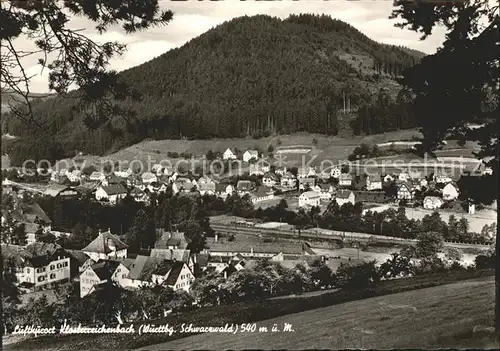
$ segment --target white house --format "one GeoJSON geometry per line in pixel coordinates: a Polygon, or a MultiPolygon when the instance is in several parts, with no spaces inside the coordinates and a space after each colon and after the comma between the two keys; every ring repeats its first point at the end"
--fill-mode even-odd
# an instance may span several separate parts
{"type": "Polygon", "coordinates": [[[29,245],[18,255],[20,267],[16,273],[18,283],[24,283],[32,288],[36,289],[47,284],[55,283],[68,280],[70,279],[70,255],[65,252],[59,245],[37,242],[29,245]]]}
{"type": "Polygon", "coordinates": [[[339,178],[341,173],[341,171],[339,167],[337,166],[331,166],[321,171],[321,176],[323,179],[327,179],[331,177],[335,178],[339,178]]]}
{"type": "Polygon", "coordinates": [[[116,204],[118,200],[125,198],[127,194],[127,190],[120,184],[114,184],[107,186],[99,186],[96,191],[95,196],[96,200],[101,201],[106,200],[112,204],[116,204]]]}
{"type": "Polygon", "coordinates": [[[452,183],[449,183],[442,189],[443,199],[448,201],[457,199],[459,195],[459,192],[457,187],[452,183]]]}
{"type": "Polygon", "coordinates": [[[444,203],[443,199],[440,198],[435,196],[426,196],[423,201],[423,207],[426,209],[432,209],[432,210],[436,209],[441,208],[444,203]]]}
{"type": "Polygon", "coordinates": [[[253,187],[253,183],[251,181],[247,180],[239,180],[236,186],[236,190],[240,196],[242,196],[249,193],[253,187]]]}
{"type": "Polygon", "coordinates": [[[323,183],[315,186],[313,190],[316,191],[320,193],[321,200],[327,201],[331,200],[335,191],[335,187],[333,185],[325,183],[323,183]]]}
{"type": "Polygon", "coordinates": [[[269,172],[265,174],[262,179],[262,183],[266,186],[270,187],[274,187],[279,181],[278,177],[273,173],[269,172]]]}
{"type": "Polygon", "coordinates": [[[428,187],[428,182],[426,178],[422,178],[421,180],[420,178],[419,184],[422,189],[423,187],[426,188],[428,187]]]}
{"type": "Polygon", "coordinates": [[[382,189],[382,179],[380,175],[378,174],[374,174],[376,175],[368,175],[366,182],[367,190],[371,191],[374,190],[378,190],[382,189]]]}
{"type": "Polygon", "coordinates": [[[120,240],[117,236],[113,234],[108,230],[107,232],[100,232],[98,236],[89,244],[81,250],[86,254],[92,259],[96,262],[100,260],[106,260],[120,258],[127,258],[127,250],[128,246],[120,240]]]}
{"type": "Polygon", "coordinates": [[[283,176],[287,173],[287,167],[285,166],[281,167],[276,167],[275,172],[278,175],[282,177],[283,176]]]}
{"type": "Polygon", "coordinates": [[[248,162],[253,159],[257,160],[259,156],[258,150],[248,150],[244,152],[242,157],[244,162],[248,162]]]}
{"type": "Polygon", "coordinates": [[[87,268],[81,273],[79,278],[80,292],[80,297],[82,298],[94,292],[98,287],[108,283],[109,285],[112,281],[112,277],[116,270],[121,264],[117,261],[100,261],[87,268]]]}
{"type": "Polygon", "coordinates": [[[353,178],[351,174],[347,173],[342,173],[339,177],[339,185],[342,186],[351,186],[352,184],[353,178]]]}
{"type": "Polygon", "coordinates": [[[385,183],[392,182],[396,179],[390,174],[386,174],[383,179],[385,183]]]}
{"type": "Polygon", "coordinates": [[[237,157],[233,152],[232,150],[228,148],[223,154],[223,159],[226,160],[233,160],[237,159],[237,157]]]}
{"type": "Polygon", "coordinates": [[[335,199],[339,207],[347,203],[355,204],[355,196],[353,192],[349,190],[341,190],[337,192],[335,199]]]}
{"type": "Polygon", "coordinates": [[[316,191],[309,191],[302,193],[299,197],[299,207],[312,206],[318,206],[320,205],[321,197],[321,193],[316,191]]]}

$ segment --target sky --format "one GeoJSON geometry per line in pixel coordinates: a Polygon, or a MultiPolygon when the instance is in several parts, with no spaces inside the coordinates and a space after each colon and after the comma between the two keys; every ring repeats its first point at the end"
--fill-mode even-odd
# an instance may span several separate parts
{"type": "MultiPolygon", "coordinates": [[[[388,19],[392,9],[392,0],[327,1],[315,0],[287,1],[248,1],[230,0],[213,2],[205,1],[172,1],[160,0],[161,9],[169,9],[174,12],[173,20],[166,26],[154,28],[128,36],[119,26],[110,28],[106,33],[99,35],[91,21],[79,17],[71,19],[68,26],[75,29],[84,29],[84,33],[99,42],[116,41],[127,44],[127,50],[123,56],[113,59],[110,64],[110,68],[119,71],[141,64],[154,58],[173,48],[182,46],[187,42],[214,27],[233,18],[248,15],[265,14],[276,17],[285,18],[292,14],[307,13],[326,14],[349,23],[372,39],[385,44],[401,45],[430,54],[434,53],[444,40],[444,30],[438,27],[432,35],[421,42],[419,34],[409,30],[393,27],[397,20],[388,19]]],[[[37,63],[39,56],[32,56],[23,60],[23,65],[28,75],[33,76],[30,83],[30,92],[48,93],[48,69],[42,70],[37,63]]],[[[26,38],[20,37],[13,43],[18,51],[33,48],[33,44],[26,38]]]]}

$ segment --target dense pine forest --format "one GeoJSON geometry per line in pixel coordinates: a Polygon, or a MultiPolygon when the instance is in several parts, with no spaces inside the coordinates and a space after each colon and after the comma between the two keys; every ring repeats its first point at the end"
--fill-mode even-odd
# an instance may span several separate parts
{"type": "Polygon", "coordinates": [[[299,131],[336,135],[339,131],[340,121],[350,115],[353,133],[375,133],[415,126],[411,112],[411,95],[401,90],[397,80],[404,69],[414,65],[424,55],[413,50],[377,43],[348,24],[328,16],[306,15],[292,15],[284,20],[264,15],[240,17],[224,23],[185,44],[141,65],[122,72],[120,77],[142,95],[140,101],[131,100],[124,102],[123,107],[135,113],[132,118],[116,117],[99,130],[89,130],[80,114],[70,109],[75,100],[57,97],[35,102],[36,118],[44,128],[28,128],[20,120],[6,116],[2,122],[2,132],[23,137],[23,154],[45,142],[43,153],[49,152],[53,158],[71,156],[76,149],[95,154],[104,154],[146,139],[234,137],[257,136],[268,133],[291,133],[299,131]]]}

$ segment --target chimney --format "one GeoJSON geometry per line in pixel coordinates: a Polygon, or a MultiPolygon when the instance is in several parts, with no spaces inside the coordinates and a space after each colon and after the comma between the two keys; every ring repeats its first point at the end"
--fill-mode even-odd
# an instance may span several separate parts
{"type": "Polygon", "coordinates": [[[172,237],[172,233],[170,231],[168,235],[169,239],[173,238],[172,237]]]}
{"type": "Polygon", "coordinates": [[[193,256],[193,263],[195,263],[196,265],[197,261],[197,256],[195,253],[193,256]]]}
{"type": "Polygon", "coordinates": [[[214,242],[218,242],[218,234],[215,234],[214,241],[214,242]]]}
{"type": "Polygon", "coordinates": [[[253,248],[253,245],[250,250],[250,252],[253,256],[254,251],[253,248]]]}
{"type": "Polygon", "coordinates": [[[224,279],[227,279],[227,272],[225,269],[224,274],[224,279]]]}

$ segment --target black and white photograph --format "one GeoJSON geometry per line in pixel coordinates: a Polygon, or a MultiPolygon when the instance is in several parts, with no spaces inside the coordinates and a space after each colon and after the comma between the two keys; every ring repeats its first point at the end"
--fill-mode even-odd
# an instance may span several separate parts
{"type": "Polygon", "coordinates": [[[37,351],[115,350],[500,349],[500,292],[498,228],[500,55],[498,0],[284,0],[280,1],[54,0],[0,0],[1,201],[1,350],[37,351]]]}

